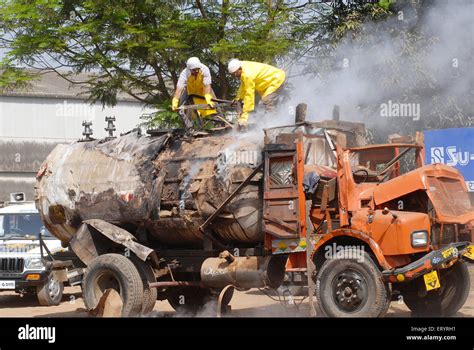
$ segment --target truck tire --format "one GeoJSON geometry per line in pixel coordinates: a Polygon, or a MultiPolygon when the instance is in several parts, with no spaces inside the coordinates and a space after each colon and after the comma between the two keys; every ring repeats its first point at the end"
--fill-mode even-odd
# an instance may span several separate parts
{"type": "Polygon", "coordinates": [[[169,290],[167,300],[174,310],[180,313],[184,313],[186,315],[195,315],[202,308],[208,303],[214,299],[210,290],[202,288],[196,287],[176,287],[169,290]]]}
{"type": "Polygon", "coordinates": [[[470,289],[470,278],[468,269],[465,263],[459,262],[447,269],[438,271],[441,287],[425,293],[425,288],[424,281],[422,276],[408,283],[411,283],[400,290],[401,294],[406,305],[412,312],[413,316],[420,317],[447,317],[455,315],[465,303],[468,297],[470,289]]]}
{"type": "Polygon", "coordinates": [[[136,257],[132,257],[132,261],[136,267],[140,274],[142,280],[143,286],[143,291],[141,315],[146,316],[152,312],[154,307],[157,300],[157,289],[149,287],[150,283],[156,282],[156,278],[154,274],[153,270],[150,265],[147,264],[138,258],[136,257]]]}
{"type": "Polygon", "coordinates": [[[123,304],[121,317],[136,316],[140,315],[142,309],[143,293],[143,283],[139,271],[130,259],[119,254],[105,254],[94,259],[89,266],[83,282],[83,298],[87,309],[91,310],[95,308],[104,292],[110,288],[115,290],[120,294],[123,304]]]}
{"type": "Polygon", "coordinates": [[[319,309],[324,316],[333,317],[383,317],[387,311],[390,304],[391,297],[389,287],[383,283],[381,272],[368,254],[359,250],[351,252],[350,250],[346,249],[343,256],[349,258],[339,258],[329,259],[325,261],[319,270],[316,279],[316,295],[319,309]],[[358,255],[353,255],[356,251],[358,255]]]}
{"type": "Polygon", "coordinates": [[[43,306],[48,306],[59,305],[62,299],[64,287],[63,282],[59,281],[54,278],[53,274],[50,274],[47,280],[43,285],[37,286],[36,291],[37,296],[39,304],[43,306]]]}

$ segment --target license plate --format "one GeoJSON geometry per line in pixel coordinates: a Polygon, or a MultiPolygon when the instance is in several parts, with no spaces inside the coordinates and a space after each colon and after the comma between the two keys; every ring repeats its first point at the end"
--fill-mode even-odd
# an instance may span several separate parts
{"type": "Polygon", "coordinates": [[[464,256],[472,260],[474,260],[474,245],[470,245],[465,249],[467,250],[463,253],[463,257],[464,256]]]}
{"type": "Polygon", "coordinates": [[[451,247],[447,249],[443,251],[442,250],[442,255],[444,259],[448,258],[452,256],[456,256],[458,253],[457,248],[453,247],[451,247]]]}
{"type": "Polygon", "coordinates": [[[424,278],[425,286],[427,291],[433,290],[441,287],[437,272],[436,270],[431,271],[433,272],[428,273],[423,276],[424,278]]]}
{"type": "Polygon", "coordinates": [[[0,289],[15,289],[15,281],[4,280],[0,280],[0,289]]]}

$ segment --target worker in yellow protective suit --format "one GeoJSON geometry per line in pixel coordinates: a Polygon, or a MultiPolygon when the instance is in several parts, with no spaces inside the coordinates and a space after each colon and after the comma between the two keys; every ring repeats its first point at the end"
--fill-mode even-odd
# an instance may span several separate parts
{"type": "MultiPolygon", "coordinates": [[[[185,69],[181,73],[177,83],[177,87],[172,100],[172,110],[178,110],[178,106],[186,103],[197,104],[206,104],[210,107],[214,107],[214,102],[212,101],[213,93],[211,88],[212,80],[209,68],[200,62],[199,58],[195,57],[192,57],[187,60],[185,69]],[[192,95],[204,96],[204,99],[192,96],[192,95]]],[[[199,117],[203,118],[217,113],[216,109],[206,109],[202,110],[197,110],[199,117]]],[[[192,128],[192,122],[184,112],[180,114],[187,128],[192,128]]]]}
{"type": "Polygon", "coordinates": [[[248,120],[248,113],[255,109],[255,91],[261,96],[261,100],[265,107],[265,112],[273,111],[280,95],[282,91],[282,86],[285,81],[286,76],[284,71],[280,69],[267,64],[249,61],[241,61],[237,59],[232,59],[228,64],[228,71],[235,77],[240,78],[241,83],[237,95],[236,100],[243,100],[242,112],[238,120],[239,127],[246,127],[248,120]]]}

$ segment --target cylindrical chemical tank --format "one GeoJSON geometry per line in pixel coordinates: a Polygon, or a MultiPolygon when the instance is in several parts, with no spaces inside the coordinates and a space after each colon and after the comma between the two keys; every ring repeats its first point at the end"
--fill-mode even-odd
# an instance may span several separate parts
{"type": "MultiPolygon", "coordinates": [[[[176,137],[170,134],[155,136],[142,136],[135,131],[118,138],[75,143],[57,146],[46,159],[37,175],[36,194],[37,207],[49,231],[65,243],[69,242],[83,221],[89,219],[101,219],[122,227],[132,233],[143,228],[160,244],[172,246],[202,246],[203,235],[198,228],[251,172],[261,160],[260,145],[256,142],[239,140],[232,134],[195,138],[176,137]]],[[[216,236],[223,241],[252,245],[262,240],[261,223],[261,176],[257,175],[231,202],[217,218],[211,227],[216,236]]]]}

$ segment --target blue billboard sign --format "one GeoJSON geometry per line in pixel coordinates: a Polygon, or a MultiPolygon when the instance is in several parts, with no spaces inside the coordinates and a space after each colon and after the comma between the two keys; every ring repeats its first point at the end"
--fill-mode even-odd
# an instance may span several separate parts
{"type": "Polygon", "coordinates": [[[425,157],[426,164],[440,163],[452,166],[459,170],[465,179],[469,191],[474,193],[474,127],[467,127],[465,128],[457,128],[434,130],[424,131],[425,157]]]}

